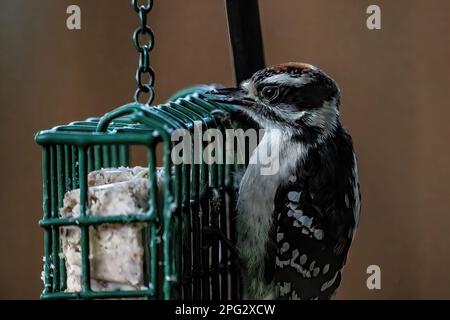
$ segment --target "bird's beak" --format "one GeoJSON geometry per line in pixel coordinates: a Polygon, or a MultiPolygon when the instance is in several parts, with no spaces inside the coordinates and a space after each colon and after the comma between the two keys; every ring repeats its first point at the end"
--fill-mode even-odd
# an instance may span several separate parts
{"type": "Polygon", "coordinates": [[[215,102],[229,104],[239,106],[246,106],[251,105],[255,103],[255,101],[249,97],[248,97],[247,93],[244,89],[240,88],[224,88],[220,89],[216,89],[212,91],[205,93],[206,99],[210,101],[215,102]]]}

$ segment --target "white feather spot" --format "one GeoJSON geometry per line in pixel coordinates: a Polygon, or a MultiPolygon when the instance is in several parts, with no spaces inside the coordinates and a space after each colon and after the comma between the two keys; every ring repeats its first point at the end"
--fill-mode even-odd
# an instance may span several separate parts
{"type": "Polygon", "coordinates": [[[320,272],[320,268],[316,267],[313,271],[313,277],[317,277],[320,272]]]}
{"type": "Polygon", "coordinates": [[[277,242],[280,242],[284,237],[284,233],[277,233],[277,242]]]}
{"type": "Polygon", "coordinates": [[[299,255],[299,252],[296,248],[294,251],[293,249],[292,256],[290,266],[296,270],[297,272],[302,273],[303,273],[303,268],[297,263],[295,261],[299,255]]]}
{"type": "Polygon", "coordinates": [[[303,215],[299,218],[299,222],[304,226],[308,228],[311,228],[313,220],[313,218],[312,217],[308,217],[303,215]]]}
{"type": "Polygon", "coordinates": [[[276,265],[281,268],[284,268],[284,266],[288,266],[289,264],[289,260],[280,260],[277,255],[276,260],[276,265]]]}
{"type": "Polygon", "coordinates": [[[303,211],[299,209],[297,210],[289,210],[288,213],[288,217],[293,217],[299,221],[300,221],[300,219],[303,215],[303,211]]]}
{"type": "Polygon", "coordinates": [[[323,230],[319,229],[316,229],[314,232],[314,237],[318,240],[322,240],[323,238],[323,230]]]}
{"type": "Polygon", "coordinates": [[[351,239],[353,238],[353,228],[349,228],[348,234],[348,238],[351,239]]]}
{"type": "Polygon", "coordinates": [[[322,285],[321,290],[323,292],[330,288],[334,283],[335,282],[340,271],[337,271],[334,276],[330,281],[326,282],[322,285]]]}
{"type": "Polygon", "coordinates": [[[358,171],[356,155],[354,154],[353,153],[354,161],[354,167],[352,171],[353,175],[353,184],[354,204],[353,212],[354,216],[355,224],[358,225],[359,221],[360,212],[360,208],[359,187],[359,182],[358,171]]]}
{"type": "Polygon", "coordinates": [[[290,191],[288,194],[288,197],[289,201],[296,203],[298,203],[300,200],[301,192],[290,191]]]}
{"type": "Polygon", "coordinates": [[[322,272],[324,274],[328,273],[330,265],[328,264],[327,264],[323,267],[322,272]]]}
{"type": "Polygon", "coordinates": [[[306,263],[307,259],[307,255],[305,254],[303,254],[300,258],[300,264],[303,265],[306,263]]]}
{"type": "Polygon", "coordinates": [[[299,255],[299,253],[298,249],[294,249],[292,252],[292,258],[293,262],[299,255]]]}
{"type": "Polygon", "coordinates": [[[282,244],[282,246],[280,250],[281,254],[282,254],[288,251],[289,249],[289,243],[285,242],[282,244]]]}

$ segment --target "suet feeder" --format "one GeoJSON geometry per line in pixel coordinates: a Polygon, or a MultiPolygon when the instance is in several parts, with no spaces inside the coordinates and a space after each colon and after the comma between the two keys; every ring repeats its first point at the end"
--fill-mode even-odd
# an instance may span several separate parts
{"type": "MultiPolygon", "coordinates": [[[[226,122],[216,120],[211,112],[218,109],[230,113],[234,112],[233,106],[213,103],[205,99],[204,93],[213,87],[200,86],[183,90],[176,94],[165,104],[152,106],[153,90],[153,72],[149,64],[149,54],[153,45],[152,31],[147,25],[147,14],[152,8],[152,0],[145,5],[138,5],[136,0],[131,3],[141,19],[141,26],[135,31],[133,39],[141,57],[137,75],[138,87],[134,102],[116,109],[101,117],[78,121],[39,132],[35,141],[42,147],[43,205],[44,214],[40,224],[44,231],[44,288],[41,299],[91,299],[114,298],[181,299],[240,299],[239,268],[236,257],[220,240],[212,239],[204,232],[205,228],[216,228],[234,242],[235,192],[232,176],[238,165],[228,164],[173,164],[170,154],[172,146],[171,135],[177,129],[193,130],[194,123],[200,123],[203,128],[226,129],[226,122]],[[94,215],[90,206],[92,187],[89,174],[103,168],[130,167],[130,150],[134,145],[146,149],[148,193],[147,204],[140,212],[94,215]],[[130,235],[139,235],[142,252],[142,283],[131,289],[99,283],[93,284],[93,271],[94,238],[101,236],[101,231],[111,227],[120,230],[126,225],[136,232],[130,235]],[[75,252],[72,258],[78,257],[79,289],[68,290],[69,264],[67,252],[64,248],[63,238],[67,241],[69,231],[78,238],[79,244],[71,247],[75,252]],[[65,215],[61,213],[68,193],[77,190],[77,214],[65,215]],[[162,183],[157,179],[157,145],[162,146],[162,183]],[[148,44],[140,45],[140,35],[147,35],[150,40],[148,44]],[[144,73],[150,74],[150,82],[143,85],[142,80],[144,73]],[[140,102],[141,94],[148,94],[147,103],[140,102]]],[[[240,81],[264,66],[257,0],[248,1],[228,0],[227,6],[231,43],[233,47],[236,80],[240,81]]]]}

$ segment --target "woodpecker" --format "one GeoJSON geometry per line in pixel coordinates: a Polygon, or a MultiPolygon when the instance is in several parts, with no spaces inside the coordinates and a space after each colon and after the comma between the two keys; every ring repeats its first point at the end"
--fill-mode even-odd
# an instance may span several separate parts
{"type": "Polygon", "coordinates": [[[236,88],[218,89],[210,94],[211,100],[234,105],[266,131],[259,143],[240,182],[237,206],[237,242],[236,247],[243,265],[244,299],[331,299],[339,286],[347,255],[358,223],[360,211],[360,193],[357,164],[351,138],[340,122],[340,91],[335,81],[323,71],[311,65],[303,63],[285,63],[258,71],[249,79],[236,88]],[[278,146],[279,168],[275,173],[267,175],[261,174],[261,165],[252,160],[259,152],[268,150],[274,146],[278,146]]]}

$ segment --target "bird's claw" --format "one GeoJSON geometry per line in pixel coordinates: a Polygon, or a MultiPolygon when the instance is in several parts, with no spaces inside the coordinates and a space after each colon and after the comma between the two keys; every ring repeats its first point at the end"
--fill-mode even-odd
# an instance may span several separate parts
{"type": "Polygon", "coordinates": [[[224,127],[227,128],[231,128],[233,127],[232,122],[232,118],[230,113],[221,109],[214,109],[216,110],[212,110],[211,113],[212,117],[224,127]]]}
{"type": "Polygon", "coordinates": [[[222,243],[229,251],[237,256],[239,255],[238,249],[236,247],[226,236],[221,230],[215,227],[207,226],[206,226],[202,228],[202,232],[204,236],[207,240],[206,243],[207,243],[204,249],[208,249],[212,244],[213,240],[218,240],[222,242],[222,243]]]}

